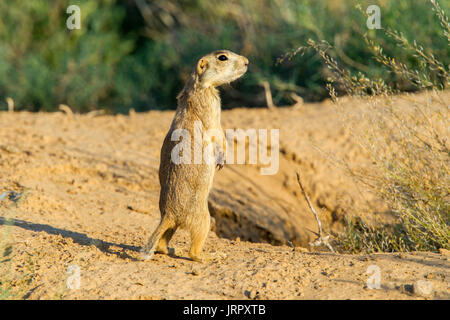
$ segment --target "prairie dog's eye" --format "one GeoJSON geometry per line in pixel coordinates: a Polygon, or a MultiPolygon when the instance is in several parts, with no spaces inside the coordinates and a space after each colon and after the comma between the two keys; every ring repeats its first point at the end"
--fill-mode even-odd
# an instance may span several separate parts
{"type": "Polygon", "coordinates": [[[225,61],[229,59],[225,56],[225,55],[221,55],[217,58],[221,61],[225,61]]]}

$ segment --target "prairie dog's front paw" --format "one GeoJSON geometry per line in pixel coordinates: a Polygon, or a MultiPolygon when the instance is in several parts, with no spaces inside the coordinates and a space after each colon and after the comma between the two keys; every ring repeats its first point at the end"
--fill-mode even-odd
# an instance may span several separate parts
{"type": "Polygon", "coordinates": [[[216,167],[220,168],[219,169],[219,170],[222,169],[225,164],[225,155],[223,150],[219,148],[217,148],[216,151],[216,167]]]}

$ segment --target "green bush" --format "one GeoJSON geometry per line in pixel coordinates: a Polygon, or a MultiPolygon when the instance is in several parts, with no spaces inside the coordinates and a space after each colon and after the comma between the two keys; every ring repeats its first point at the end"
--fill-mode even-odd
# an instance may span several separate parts
{"type": "Polygon", "coordinates": [[[115,1],[108,0],[96,1],[71,1],[70,4],[79,4],[82,14],[82,29],[70,31],[66,26],[66,19],[70,16],[65,12],[70,1],[43,1],[28,1],[0,2],[0,96],[13,98],[18,108],[35,111],[42,110],[48,111],[55,110],[59,103],[66,103],[75,110],[86,111],[100,107],[109,107],[101,104],[108,103],[108,95],[115,89],[113,80],[119,62],[133,50],[133,42],[122,38],[120,34],[120,22],[125,12],[115,7],[115,1]]]}
{"type": "MultiPolygon", "coordinates": [[[[269,81],[276,105],[292,103],[290,96],[293,92],[310,101],[321,100],[329,95],[325,87],[329,72],[314,52],[308,52],[282,64],[277,64],[277,60],[290,50],[306,43],[309,38],[328,41],[336,49],[333,54],[351,71],[361,70],[371,77],[378,76],[401,90],[417,90],[372,59],[372,52],[360,35],[367,33],[367,38],[379,40],[387,55],[399,58],[412,68],[418,67],[419,62],[415,56],[399,48],[394,40],[378,30],[367,30],[365,16],[354,6],[360,4],[363,11],[374,1],[252,0],[186,0],[178,1],[156,0],[129,1],[103,0],[39,0],[33,1],[4,1],[0,3],[0,107],[5,107],[5,97],[12,97],[19,109],[52,111],[61,103],[68,104],[73,110],[83,112],[99,108],[125,113],[130,107],[139,111],[154,108],[175,108],[175,98],[197,59],[202,55],[218,48],[227,48],[249,56],[250,70],[242,80],[224,89],[224,106],[265,106],[265,100],[260,81],[269,81]],[[81,30],[68,31],[65,24],[68,16],[66,9],[69,4],[77,4],[81,7],[82,23],[81,30]]],[[[382,26],[403,31],[406,38],[416,40],[447,66],[450,62],[450,48],[441,36],[441,29],[428,0],[398,0],[394,1],[380,1],[382,26]]],[[[449,3],[442,1],[441,5],[446,12],[449,8],[449,3]]]]}

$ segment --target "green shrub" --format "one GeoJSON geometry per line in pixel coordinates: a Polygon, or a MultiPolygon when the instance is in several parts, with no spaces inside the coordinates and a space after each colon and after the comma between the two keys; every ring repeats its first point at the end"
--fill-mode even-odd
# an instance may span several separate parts
{"type": "MultiPolygon", "coordinates": [[[[55,111],[60,103],[68,104],[73,110],[82,112],[100,108],[116,112],[125,112],[130,108],[145,110],[152,108],[175,108],[175,98],[197,59],[202,55],[218,48],[227,48],[249,56],[250,69],[246,76],[231,87],[224,87],[224,106],[265,106],[264,92],[259,82],[266,81],[270,82],[275,104],[292,104],[291,93],[295,93],[310,101],[320,100],[328,96],[325,86],[330,73],[313,51],[281,64],[275,63],[284,53],[309,39],[325,40],[336,48],[332,55],[351,71],[361,70],[369,77],[380,77],[388,84],[400,90],[418,90],[397,75],[387,72],[373,57],[373,53],[361,36],[367,33],[367,40],[377,39],[384,49],[386,55],[398,58],[410,68],[418,68],[420,63],[414,55],[399,48],[396,40],[379,30],[367,30],[366,19],[355,6],[360,3],[363,12],[373,1],[366,0],[335,1],[291,0],[185,0],[181,1],[149,0],[124,2],[113,0],[41,0],[37,1],[4,1],[0,3],[0,107],[5,108],[5,97],[12,97],[18,109],[55,111]],[[68,31],[66,25],[68,4],[77,4],[81,7],[82,23],[81,30],[68,31]]],[[[395,0],[376,3],[381,7],[381,24],[403,32],[406,39],[415,39],[445,65],[450,64],[450,50],[428,0],[395,0]]],[[[442,2],[443,11],[449,10],[449,2],[442,2]]]]}
{"type": "Polygon", "coordinates": [[[96,1],[71,1],[70,4],[79,4],[82,15],[82,26],[80,30],[69,31],[66,26],[66,19],[70,16],[65,13],[70,1],[61,0],[57,1],[28,1],[0,2],[0,88],[0,95],[12,97],[20,109],[52,111],[61,103],[69,104],[74,110],[86,111],[100,107],[114,89],[112,80],[119,62],[130,53],[133,47],[132,41],[122,39],[119,33],[120,25],[116,23],[123,18],[124,12],[115,7],[115,1],[108,0],[96,1]]]}

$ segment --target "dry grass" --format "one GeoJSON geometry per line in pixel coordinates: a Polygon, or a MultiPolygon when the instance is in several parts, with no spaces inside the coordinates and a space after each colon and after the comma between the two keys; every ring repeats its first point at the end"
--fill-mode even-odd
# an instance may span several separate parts
{"type": "MultiPolygon", "coordinates": [[[[370,170],[364,169],[357,170],[345,168],[355,179],[379,194],[385,199],[396,217],[396,224],[388,226],[370,226],[359,219],[348,218],[346,230],[339,240],[348,251],[357,252],[427,250],[435,251],[440,248],[450,248],[450,176],[449,172],[450,156],[448,123],[450,119],[449,108],[441,90],[450,86],[449,68],[436,59],[432,53],[422,47],[415,41],[409,41],[400,32],[386,29],[385,33],[395,39],[400,47],[412,53],[419,63],[419,69],[411,69],[393,57],[386,56],[383,52],[383,48],[373,40],[363,39],[371,50],[376,60],[385,66],[388,71],[408,82],[417,90],[426,90],[425,98],[421,100],[408,95],[402,97],[407,103],[399,103],[396,89],[389,86],[381,79],[370,79],[361,72],[355,75],[340,67],[339,63],[328,53],[333,49],[328,43],[309,40],[307,46],[298,48],[290,56],[301,53],[310,48],[314,49],[332,72],[328,86],[330,95],[354,137],[370,156],[373,164],[370,170]],[[350,95],[360,97],[361,118],[356,121],[366,121],[366,126],[355,125],[341,100],[336,93],[344,90],[350,95]]],[[[431,1],[442,26],[443,34],[450,44],[448,19],[435,1],[431,1]]]]}

